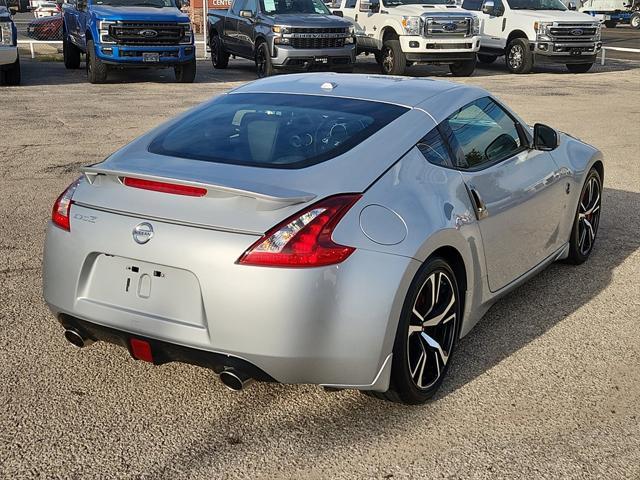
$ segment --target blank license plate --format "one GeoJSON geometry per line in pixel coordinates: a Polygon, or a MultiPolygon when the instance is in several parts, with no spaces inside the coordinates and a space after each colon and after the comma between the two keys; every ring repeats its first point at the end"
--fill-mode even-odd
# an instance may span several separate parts
{"type": "Polygon", "coordinates": [[[160,54],[158,53],[148,53],[144,52],[142,55],[143,59],[143,62],[150,63],[155,63],[159,62],[160,58],[160,54]]]}

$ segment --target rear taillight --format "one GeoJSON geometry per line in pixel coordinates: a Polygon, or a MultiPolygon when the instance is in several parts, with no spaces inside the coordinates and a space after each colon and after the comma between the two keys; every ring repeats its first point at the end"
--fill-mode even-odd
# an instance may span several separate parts
{"type": "Polygon", "coordinates": [[[130,187],[159,192],[173,194],[188,196],[201,197],[207,195],[207,189],[199,187],[156,181],[142,179],[130,177],[125,177],[123,181],[125,185],[130,187]]]}
{"type": "Polygon", "coordinates": [[[280,267],[313,267],[330,265],[343,262],[356,248],[337,244],[332,239],[332,234],[339,222],[354,204],[361,198],[361,194],[345,194],[327,198],[299,212],[268,231],[262,238],[248,249],[238,261],[239,264],[248,265],[280,267]]]}
{"type": "Polygon", "coordinates": [[[54,204],[52,211],[52,222],[57,226],[67,231],[70,231],[70,220],[69,216],[72,203],[72,197],[82,177],[74,181],[57,199],[54,204]]]}

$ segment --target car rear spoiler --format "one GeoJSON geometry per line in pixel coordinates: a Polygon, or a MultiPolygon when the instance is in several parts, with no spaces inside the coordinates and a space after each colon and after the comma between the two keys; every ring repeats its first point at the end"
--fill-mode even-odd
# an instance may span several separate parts
{"type": "Polygon", "coordinates": [[[129,177],[203,188],[207,189],[209,197],[223,197],[236,196],[247,197],[270,204],[275,209],[297,204],[306,203],[316,198],[316,195],[312,193],[280,188],[276,186],[244,182],[223,181],[219,182],[204,182],[135,172],[88,166],[80,169],[89,183],[93,184],[99,175],[114,177],[122,184],[124,177],[129,177]]]}

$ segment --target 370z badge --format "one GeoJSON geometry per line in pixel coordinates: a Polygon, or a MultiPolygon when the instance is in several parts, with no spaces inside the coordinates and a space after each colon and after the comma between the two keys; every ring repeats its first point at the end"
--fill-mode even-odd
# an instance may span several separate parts
{"type": "Polygon", "coordinates": [[[154,234],[154,230],[151,224],[147,222],[144,222],[139,224],[134,228],[132,233],[134,241],[139,244],[145,244],[152,238],[154,234]]]}

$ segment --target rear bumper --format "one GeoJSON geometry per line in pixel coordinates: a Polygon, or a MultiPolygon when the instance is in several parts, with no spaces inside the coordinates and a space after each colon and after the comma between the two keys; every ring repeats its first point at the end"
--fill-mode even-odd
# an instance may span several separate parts
{"type": "MultiPolygon", "coordinates": [[[[408,286],[419,265],[414,259],[357,249],[345,262],[337,266],[306,269],[265,268],[235,265],[235,260],[255,241],[256,237],[162,223],[153,221],[156,235],[148,245],[136,245],[131,236],[132,229],[144,219],[101,212],[73,205],[71,234],[50,224],[47,233],[44,260],[44,298],[57,319],[63,314],[91,324],[91,331],[104,327],[114,331],[119,343],[126,345],[126,339],[131,335],[212,354],[208,366],[216,365],[217,359],[232,357],[251,364],[274,380],[284,383],[308,383],[360,389],[387,390],[389,381],[391,352],[400,311],[408,286]],[[143,307],[113,304],[93,297],[91,283],[95,275],[95,259],[100,253],[183,269],[193,274],[201,288],[201,306],[194,310],[192,304],[179,309],[181,298],[170,299],[170,307],[175,311],[195,312],[190,319],[164,315],[164,311],[145,312],[143,307]]],[[[113,282],[124,286],[124,272],[122,277],[113,278],[113,282]]],[[[179,357],[168,355],[170,360],[183,361],[179,357]]]]}
{"type": "Polygon", "coordinates": [[[160,68],[178,65],[190,62],[195,58],[195,45],[167,46],[128,46],[105,44],[96,45],[96,55],[104,63],[111,65],[117,65],[131,67],[139,66],[140,67],[151,68],[156,67],[160,68]],[[159,53],[159,62],[145,62],[143,58],[143,53],[159,53]]]}
{"type": "Polygon", "coordinates": [[[15,63],[18,57],[18,50],[16,46],[0,46],[0,65],[9,65],[15,63]]]}

